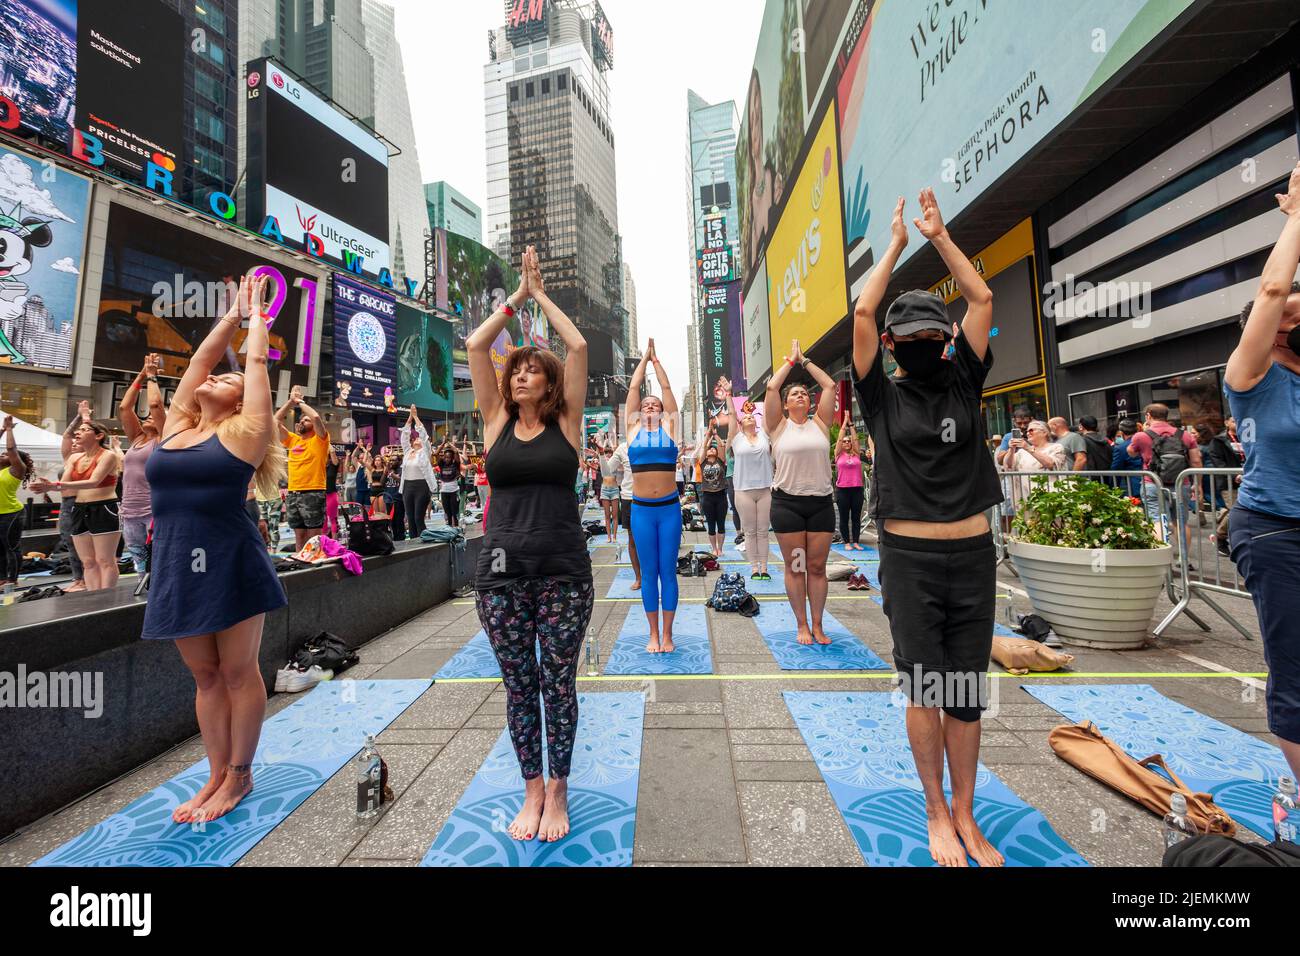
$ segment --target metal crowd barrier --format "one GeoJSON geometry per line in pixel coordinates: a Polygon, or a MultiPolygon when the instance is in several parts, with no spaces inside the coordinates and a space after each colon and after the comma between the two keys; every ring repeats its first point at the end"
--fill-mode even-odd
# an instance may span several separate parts
{"type": "Polygon", "coordinates": [[[1158,636],[1182,613],[1200,623],[1188,607],[1192,596],[1197,596],[1244,637],[1253,640],[1254,636],[1212,598],[1211,593],[1252,600],[1232,560],[1220,553],[1217,546],[1219,516],[1214,504],[1216,485],[1223,489],[1225,507],[1234,496],[1236,476],[1242,475],[1242,468],[1191,468],[1181,473],[1172,492],[1176,504],[1179,576],[1182,586],[1172,610],[1153,631],[1158,636]],[[1201,492],[1195,508],[1189,510],[1188,504],[1193,481],[1201,492]],[[1209,510],[1206,529],[1202,529],[1201,522],[1208,515],[1202,510],[1208,496],[1209,510]],[[1209,541],[1215,542],[1208,549],[1212,567],[1206,553],[1209,541]],[[1213,535],[1203,532],[1214,528],[1213,535]]]}
{"type": "MultiPolygon", "coordinates": [[[[999,468],[1005,502],[990,509],[989,515],[999,564],[1005,563],[1008,557],[1007,538],[1010,534],[1014,517],[1039,479],[1049,485],[1072,478],[1095,480],[1124,490],[1127,495],[1140,499],[1146,515],[1159,530],[1162,538],[1176,547],[1181,555],[1186,550],[1181,543],[1185,538],[1174,505],[1174,489],[1165,488],[1157,475],[1150,470],[1006,471],[999,468]]],[[[1211,629],[1186,606],[1186,569],[1182,561],[1176,559],[1166,574],[1166,593],[1170,601],[1176,605],[1175,613],[1184,613],[1205,632],[1211,629]]]]}

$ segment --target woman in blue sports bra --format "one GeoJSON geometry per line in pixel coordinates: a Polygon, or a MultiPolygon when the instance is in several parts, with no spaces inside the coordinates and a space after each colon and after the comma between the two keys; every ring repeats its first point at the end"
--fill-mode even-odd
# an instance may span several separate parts
{"type": "Polygon", "coordinates": [[[676,434],[679,420],[678,407],[664,370],[658,359],[652,338],[629,386],[629,405],[639,393],[646,376],[646,365],[652,362],[663,397],[646,396],[628,417],[628,456],[633,476],[630,528],[642,566],[642,600],[649,624],[650,637],[646,650],[651,653],[674,651],[672,628],[678,601],[677,561],[682,537],[682,517],[675,475],[678,457],[676,434]],[[660,626],[662,595],[662,632],[660,626]]]}
{"type": "Polygon", "coordinates": [[[211,777],[195,796],[176,807],[171,816],[176,823],[203,823],[229,813],[253,788],[252,765],[265,714],[266,691],[259,668],[259,651],[265,615],[288,603],[256,525],[244,507],[250,478],[265,498],[278,496],[278,482],[285,473],[286,454],[277,439],[267,363],[268,337],[265,303],[267,278],[243,277],[235,303],[194,352],[168,409],[161,442],[145,466],[152,499],[154,530],[150,585],[142,638],[173,640],[196,682],[196,711],[211,777]],[[246,321],[246,370],[213,374],[246,321]]]}

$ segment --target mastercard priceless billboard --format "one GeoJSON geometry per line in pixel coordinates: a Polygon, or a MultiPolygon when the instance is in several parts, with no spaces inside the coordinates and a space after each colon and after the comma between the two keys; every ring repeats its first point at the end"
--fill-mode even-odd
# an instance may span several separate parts
{"type": "Polygon", "coordinates": [[[836,151],[835,113],[828,109],[788,197],[788,201],[766,250],[772,357],[786,354],[795,338],[806,351],[848,313],[841,213],[840,164],[836,151]]]}

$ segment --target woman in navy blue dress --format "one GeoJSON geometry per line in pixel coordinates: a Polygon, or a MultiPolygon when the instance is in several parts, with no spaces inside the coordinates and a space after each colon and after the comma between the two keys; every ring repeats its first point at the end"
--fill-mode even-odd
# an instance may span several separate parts
{"type": "Polygon", "coordinates": [[[265,714],[266,692],[258,664],[265,614],[288,603],[256,526],[243,505],[251,478],[265,497],[272,497],[285,470],[285,453],[277,440],[267,364],[268,322],[264,307],[267,279],[243,277],[236,302],[195,351],[171,401],[160,444],[146,465],[153,505],[154,531],[150,589],[142,638],[174,640],[197,685],[196,712],[211,771],[210,779],[195,797],[174,809],[175,823],[206,822],[230,812],[253,788],[251,767],[265,714]],[[212,374],[244,322],[248,323],[245,371],[212,374]]]}

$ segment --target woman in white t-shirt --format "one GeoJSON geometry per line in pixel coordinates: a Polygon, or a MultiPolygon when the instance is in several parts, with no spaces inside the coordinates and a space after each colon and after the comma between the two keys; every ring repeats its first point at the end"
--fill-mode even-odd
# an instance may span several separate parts
{"type": "Polygon", "coordinates": [[[756,416],[751,412],[741,416],[739,429],[735,427],[735,416],[729,412],[718,416],[718,424],[728,430],[728,447],[734,458],[733,482],[736,508],[740,516],[746,554],[751,565],[751,580],[770,581],[771,577],[768,571],[770,518],[773,476],[771,445],[765,430],[759,427],[756,416]]]}
{"type": "MultiPolygon", "coordinates": [[[[1068,470],[1066,454],[1062,446],[1051,441],[1047,425],[1041,421],[1033,421],[1026,427],[1024,439],[1013,439],[1009,442],[1011,467],[1007,470],[1022,472],[1068,470]]],[[[1031,492],[1035,476],[1023,475],[1018,478],[1017,487],[1013,488],[1013,497],[1017,510],[1031,492]]]]}

